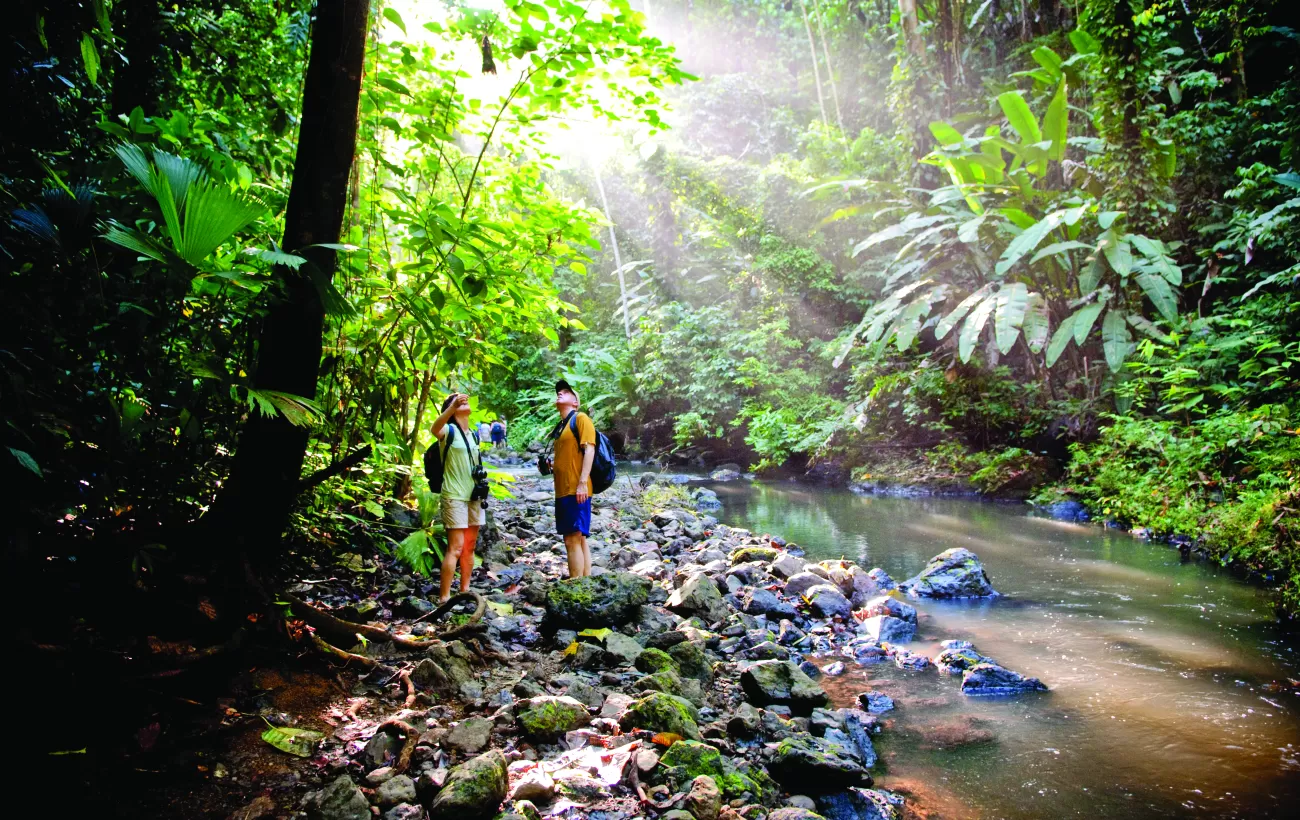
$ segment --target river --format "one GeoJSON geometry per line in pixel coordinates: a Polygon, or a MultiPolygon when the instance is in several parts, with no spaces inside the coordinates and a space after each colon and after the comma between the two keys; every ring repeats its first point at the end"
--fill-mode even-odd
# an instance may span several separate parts
{"type": "Polygon", "coordinates": [[[1009,818],[1295,817],[1300,808],[1300,699],[1288,679],[1300,679],[1300,641],[1275,622],[1266,592],[1204,563],[1181,561],[1178,551],[1111,530],[1032,517],[1025,506],[967,500],[882,498],[796,484],[736,481],[711,485],[725,505],[718,516],[723,523],[783,536],[815,559],[844,557],[903,579],[917,573],[931,556],[951,547],[965,547],[979,554],[1001,598],[975,603],[922,602],[919,638],[910,648],[934,655],[941,639],[965,639],[1009,668],[1044,680],[1051,692],[1014,699],[971,699],[960,695],[957,679],[895,669],[891,664],[861,667],[849,660],[846,675],[820,680],[839,706],[853,705],[857,693],[871,687],[894,696],[898,704],[879,740],[879,786],[907,793],[916,817],[1009,818]]]}

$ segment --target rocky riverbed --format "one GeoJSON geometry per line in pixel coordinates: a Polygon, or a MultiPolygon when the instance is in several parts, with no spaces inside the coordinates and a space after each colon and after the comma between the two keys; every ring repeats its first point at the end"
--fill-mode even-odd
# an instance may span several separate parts
{"type": "MultiPolygon", "coordinates": [[[[549,482],[520,477],[509,500],[492,502],[492,521],[474,587],[487,593],[488,613],[473,637],[440,644],[421,657],[364,641],[349,650],[380,661],[356,680],[353,700],[335,705],[320,721],[310,716],[281,715],[281,723],[327,729],[318,743],[309,735],[308,765],[281,799],[280,814],[304,813],[320,820],[554,817],[783,820],[903,817],[903,798],[873,787],[874,740],[894,702],[881,692],[863,691],[855,708],[833,708],[818,679],[842,674],[847,665],[890,663],[919,675],[948,675],[966,696],[1019,694],[1047,687],[1002,667],[967,642],[947,641],[935,658],[909,650],[925,598],[996,596],[979,558],[963,548],[942,552],[917,577],[897,583],[884,572],[843,561],[810,562],[778,536],[726,527],[700,509],[711,506],[710,494],[643,477],[597,496],[593,521],[593,577],[567,581],[563,545],[554,533],[549,482]]],[[[418,635],[431,629],[416,619],[432,608],[433,583],[378,560],[373,590],[365,595],[343,582],[299,584],[290,591],[349,620],[374,620],[418,635]]]]}

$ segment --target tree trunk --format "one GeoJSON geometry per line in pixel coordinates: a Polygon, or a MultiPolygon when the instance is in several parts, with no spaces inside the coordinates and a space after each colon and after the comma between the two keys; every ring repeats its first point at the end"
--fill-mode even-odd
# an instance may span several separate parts
{"type": "Polygon", "coordinates": [[[621,258],[621,253],[614,226],[600,171],[595,162],[593,162],[593,170],[598,190],[600,194],[604,213],[609,224],[609,231],[611,246],[614,256],[620,289],[620,302],[623,315],[623,323],[625,331],[625,338],[630,339],[630,322],[625,272],[621,258]]]}
{"type": "MultiPolygon", "coordinates": [[[[300,132],[287,210],[283,247],[308,258],[330,280],[336,270],[336,252],[322,248],[305,249],[307,245],[338,242],[344,216],[357,133],[357,119],[371,0],[330,0],[317,6],[304,94],[300,132]]],[[[275,544],[286,527],[296,500],[309,429],[292,425],[280,413],[270,417],[250,411],[239,442],[231,474],[209,516],[215,533],[234,540],[236,549],[275,544]]],[[[308,277],[279,268],[284,293],[263,318],[253,385],[256,390],[278,391],[307,398],[315,397],[322,347],[324,313],[319,293],[308,277]]],[[[263,549],[249,555],[258,565],[276,551],[263,549]]]]}
{"type": "Polygon", "coordinates": [[[833,75],[833,69],[826,38],[822,18],[823,14],[818,3],[814,0],[814,10],[817,16],[818,30],[826,65],[828,83],[830,88],[839,127],[843,136],[847,139],[847,133],[845,129],[837,89],[833,75]]]}
{"type": "Polygon", "coordinates": [[[807,34],[810,50],[810,55],[814,76],[821,117],[824,125],[829,125],[824,99],[815,43],[808,15],[806,4],[803,0],[799,0],[807,34]]]}
{"type": "Polygon", "coordinates": [[[898,0],[899,15],[907,50],[914,54],[923,54],[923,48],[918,34],[919,22],[916,0],[898,0]]]}

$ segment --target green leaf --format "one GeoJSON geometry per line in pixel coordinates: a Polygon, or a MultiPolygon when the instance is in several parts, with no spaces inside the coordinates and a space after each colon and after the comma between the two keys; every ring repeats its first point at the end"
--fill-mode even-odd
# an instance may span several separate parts
{"type": "Polygon", "coordinates": [[[26,452],[9,446],[9,451],[19,463],[19,464],[39,477],[43,479],[43,473],[36,461],[26,452]]]}
{"type": "Polygon", "coordinates": [[[1068,346],[1069,342],[1074,336],[1074,325],[1077,313],[1068,317],[1062,322],[1053,336],[1047,349],[1046,362],[1048,367],[1053,366],[1068,346]]]}
{"type": "Polygon", "coordinates": [[[282,727],[270,726],[261,736],[265,742],[282,751],[299,757],[308,758],[313,755],[316,745],[324,739],[324,734],[315,731],[288,727],[282,727]]]}
{"type": "Polygon", "coordinates": [[[941,146],[960,145],[965,141],[963,135],[950,125],[941,121],[937,121],[929,123],[929,129],[941,146]]]}
{"type": "Polygon", "coordinates": [[[1127,277],[1133,266],[1132,250],[1129,242],[1126,238],[1118,236],[1112,231],[1108,229],[1098,236],[1098,248],[1103,254],[1113,270],[1122,277],[1127,277]]]}
{"type": "Polygon", "coordinates": [[[87,77],[92,85],[98,86],[98,78],[100,67],[100,59],[93,38],[89,32],[83,32],[80,44],[80,49],[87,77]]]}
{"type": "Polygon", "coordinates": [[[613,630],[608,628],[592,628],[582,630],[577,633],[580,637],[593,637],[600,641],[604,641],[609,635],[613,633],[613,630]]]}
{"type": "Polygon", "coordinates": [[[1068,135],[1068,104],[1067,85],[1066,81],[1062,79],[1045,114],[1043,124],[1046,138],[1052,142],[1048,154],[1050,159],[1059,162],[1065,158],[1068,135]]]}
{"type": "Polygon", "coordinates": [[[395,93],[406,96],[413,96],[409,88],[397,80],[390,77],[379,77],[374,81],[379,85],[395,93]]]}
{"type": "Polygon", "coordinates": [[[978,305],[964,323],[959,339],[959,357],[963,363],[968,362],[981,333],[996,303],[996,295],[987,298],[978,305]]]}
{"type": "Polygon", "coordinates": [[[404,22],[399,13],[394,9],[390,7],[383,10],[383,17],[392,23],[401,30],[404,35],[408,33],[404,22]]]}
{"type": "Polygon", "coordinates": [[[1094,54],[1098,52],[1100,48],[1100,42],[1086,31],[1079,28],[1075,28],[1068,33],[1068,38],[1078,53],[1083,54],[1094,54]]]}
{"type": "Polygon", "coordinates": [[[1007,247],[996,267],[996,273],[1004,274],[1027,253],[1033,250],[1043,239],[1049,233],[1060,225],[1064,220],[1067,211],[1061,210],[1049,214],[1015,237],[1007,247]]]}
{"type": "Polygon", "coordinates": [[[308,260],[300,256],[272,249],[247,248],[245,252],[255,256],[271,265],[282,265],[297,270],[308,260]]]}
{"type": "Polygon", "coordinates": [[[1158,240],[1153,240],[1143,235],[1137,234],[1129,234],[1128,238],[1138,250],[1164,278],[1170,285],[1182,285],[1182,275],[1181,268],[1175,264],[1165,251],[1163,244],[1158,240]]]}
{"type": "Polygon", "coordinates": [[[1177,315],[1177,298],[1167,281],[1162,277],[1153,273],[1141,272],[1135,277],[1138,284],[1162,316],[1169,321],[1174,321],[1177,315]]]}
{"type": "Polygon", "coordinates": [[[1104,268],[1100,255],[1093,255],[1079,275],[1079,285],[1081,295],[1087,295],[1096,290],[1104,273],[1104,268]]]}
{"type": "Polygon", "coordinates": [[[1082,249],[1091,250],[1093,246],[1084,242],[1074,241],[1066,241],[1051,244],[1039,250],[1030,260],[1030,264],[1033,264],[1048,256],[1063,254],[1071,250],[1082,249]]]}
{"type": "Polygon", "coordinates": [[[1021,141],[1024,145],[1031,145],[1042,141],[1043,137],[1037,121],[1024,98],[1018,92],[1010,91],[997,96],[998,102],[1012,127],[1020,137],[1021,141]]]}
{"type": "Polygon", "coordinates": [[[1107,363],[1113,373],[1120,370],[1129,351],[1131,337],[1124,316],[1117,310],[1108,310],[1103,321],[1102,330],[1103,349],[1107,363]]]}
{"type": "Polygon", "coordinates": [[[1098,214],[1098,225],[1104,230],[1109,230],[1117,219],[1125,215],[1125,211],[1105,211],[1098,214]]]}
{"type": "Polygon", "coordinates": [[[940,320],[935,329],[935,336],[937,340],[942,340],[971,309],[986,296],[992,288],[992,284],[986,284],[963,300],[957,307],[946,316],[940,320]]]}
{"type": "Polygon", "coordinates": [[[1022,331],[1030,351],[1036,354],[1041,352],[1048,340],[1049,324],[1050,319],[1048,305],[1041,293],[1031,293],[1029,298],[1023,321],[1022,331]]]}
{"type": "Polygon", "coordinates": [[[1144,317],[1138,314],[1131,314],[1127,316],[1129,324],[1144,334],[1163,342],[1168,343],[1172,341],[1170,336],[1162,331],[1153,323],[1144,317]]]}
{"type": "Polygon", "coordinates": [[[1060,79],[1062,75],[1062,59],[1057,53],[1047,46],[1039,46],[1031,52],[1032,58],[1048,72],[1053,79],[1060,79]]]}
{"type": "Polygon", "coordinates": [[[1023,324],[1028,303],[1029,295],[1027,288],[1023,283],[1017,282],[1001,288],[997,294],[994,318],[995,339],[1000,352],[1004,354],[1010,351],[1019,335],[1020,329],[1023,324]]]}
{"type": "Polygon", "coordinates": [[[1103,308],[1102,302],[1097,301],[1084,306],[1073,315],[1074,337],[1077,345],[1083,346],[1098,316],[1103,308]]]}

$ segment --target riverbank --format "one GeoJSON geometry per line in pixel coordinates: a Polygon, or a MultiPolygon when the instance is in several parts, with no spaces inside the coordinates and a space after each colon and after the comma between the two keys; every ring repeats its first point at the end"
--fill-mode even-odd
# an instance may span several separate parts
{"type": "MultiPolygon", "coordinates": [[[[843,561],[808,561],[780,538],[726,527],[698,509],[685,488],[651,481],[622,484],[596,499],[592,542],[597,575],[575,582],[563,580],[564,552],[552,532],[549,485],[520,475],[511,500],[492,502],[496,538],[474,578],[487,601],[482,620],[458,626],[459,636],[417,653],[370,639],[346,648],[354,657],[336,664],[348,696],[314,701],[310,710],[285,709],[286,700],[228,703],[243,720],[239,747],[262,746],[254,772],[246,753],[217,753],[221,776],[206,783],[227,805],[255,809],[239,817],[307,815],[322,820],[363,820],[377,810],[388,820],[428,817],[516,817],[662,817],[674,820],[899,818],[906,811],[903,796],[871,787],[878,756],[872,743],[888,722],[890,700],[864,691],[859,703],[834,707],[821,683],[860,665],[889,664],[929,679],[948,672],[954,692],[1034,690],[1037,682],[987,664],[976,648],[957,641],[933,657],[903,648],[915,633],[918,615],[886,573],[843,561]],[[302,760],[266,746],[279,740],[296,746],[302,760]]],[[[289,593],[336,617],[386,625],[401,643],[436,633],[424,621],[433,584],[379,554],[355,553],[338,566],[291,586],[289,593]]],[[[913,581],[913,593],[992,594],[975,557],[959,550],[948,563],[913,581]]]]}

